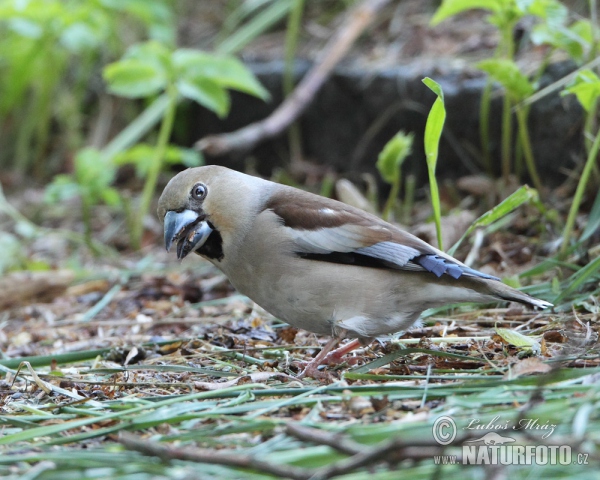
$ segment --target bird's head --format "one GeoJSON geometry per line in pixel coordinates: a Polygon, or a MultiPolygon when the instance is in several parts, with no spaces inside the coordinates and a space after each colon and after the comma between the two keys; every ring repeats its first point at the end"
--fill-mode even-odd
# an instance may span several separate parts
{"type": "Polygon", "coordinates": [[[213,259],[221,257],[223,240],[244,228],[245,219],[251,220],[251,212],[260,201],[257,197],[259,189],[257,183],[262,180],[219,166],[203,166],[182,171],[170,180],[159,199],[157,215],[164,224],[164,236],[165,246],[168,251],[173,244],[177,244],[177,258],[182,259],[193,251],[213,259]]]}

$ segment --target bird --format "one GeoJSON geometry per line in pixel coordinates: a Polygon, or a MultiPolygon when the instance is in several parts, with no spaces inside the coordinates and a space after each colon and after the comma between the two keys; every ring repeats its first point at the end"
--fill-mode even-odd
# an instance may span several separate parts
{"type": "Polygon", "coordinates": [[[174,244],[180,260],[193,253],[205,258],[223,272],[236,290],[245,295],[275,317],[295,327],[333,337],[305,368],[298,377],[318,377],[320,364],[329,359],[338,359],[346,353],[379,337],[406,330],[414,324],[425,309],[461,302],[487,303],[501,301],[512,301],[542,309],[553,305],[506,285],[498,278],[473,269],[415,236],[369,213],[341,202],[216,165],[185,169],[170,180],[159,198],[157,214],[164,226],[164,243],[168,252],[174,244]],[[332,352],[343,338],[354,340],[332,352]]]}

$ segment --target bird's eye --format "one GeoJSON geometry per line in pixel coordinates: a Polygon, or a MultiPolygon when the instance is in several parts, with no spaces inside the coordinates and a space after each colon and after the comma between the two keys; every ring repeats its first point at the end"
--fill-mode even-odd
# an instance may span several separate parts
{"type": "Polygon", "coordinates": [[[192,188],[191,193],[192,197],[197,200],[201,200],[204,199],[207,193],[207,188],[204,184],[200,183],[198,184],[197,184],[192,188]]]}

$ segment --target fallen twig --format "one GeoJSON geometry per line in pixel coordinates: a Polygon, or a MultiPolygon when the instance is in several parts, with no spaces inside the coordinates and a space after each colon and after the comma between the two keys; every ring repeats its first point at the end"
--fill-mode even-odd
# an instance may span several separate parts
{"type": "Polygon", "coordinates": [[[364,445],[357,443],[352,440],[343,438],[339,433],[332,433],[319,429],[307,427],[297,423],[288,423],[286,427],[286,433],[303,441],[329,446],[343,453],[350,455],[355,455],[363,451],[364,451],[364,445]]]}
{"type": "Polygon", "coordinates": [[[214,450],[205,449],[177,448],[160,445],[159,443],[143,439],[135,435],[125,432],[121,432],[118,439],[120,443],[130,450],[134,450],[146,455],[160,457],[163,461],[180,460],[221,465],[239,468],[250,468],[273,475],[280,478],[290,478],[296,480],[305,480],[310,478],[309,470],[288,465],[281,465],[259,460],[251,456],[240,454],[236,452],[218,452],[214,450]]]}
{"type": "MultiPolygon", "coordinates": [[[[237,468],[250,468],[282,478],[290,478],[296,480],[324,480],[355,471],[360,468],[383,462],[396,464],[403,460],[410,459],[414,461],[430,460],[436,455],[442,454],[445,448],[433,441],[419,442],[412,441],[409,443],[400,439],[393,439],[372,447],[359,444],[335,434],[298,425],[288,424],[287,433],[297,438],[317,444],[327,445],[352,456],[327,466],[313,469],[276,464],[259,460],[252,456],[233,451],[229,452],[201,449],[167,447],[125,432],[119,434],[118,441],[127,448],[147,455],[159,457],[164,461],[179,460],[222,465],[237,468]]],[[[467,436],[455,443],[458,444],[471,437],[467,436]]],[[[456,457],[458,462],[462,461],[460,455],[456,457]]]]}
{"type": "Polygon", "coordinates": [[[363,0],[357,7],[350,12],[348,19],[332,37],[324,48],[322,60],[311,68],[299,83],[296,88],[270,116],[263,120],[251,124],[234,132],[207,136],[195,143],[195,147],[209,155],[217,156],[226,154],[232,151],[249,150],[262,141],[277,136],[299,117],[312,101],[315,95],[330,75],[333,69],[347,53],[354,42],[373,20],[376,16],[377,12],[387,4],[390,0],[363,0]]]}

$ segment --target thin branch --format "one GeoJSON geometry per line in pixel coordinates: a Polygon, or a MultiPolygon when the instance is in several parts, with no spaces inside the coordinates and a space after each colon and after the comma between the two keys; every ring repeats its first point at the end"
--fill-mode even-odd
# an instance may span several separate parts
{"type": "Polygon", "coordinates": [[[235,452],[229,453],[206,449],[178,448],[163,446],[156,442],[146,440],[126,432],[121,432],[117,440],[128,449],[140,452],[145,455],[158,457],[167,462],[174,460],[181,460],[202,463],[215,464],[238,468],[253,469],[273,475],[280,478],[290,478],[296,480],[308,480],[312,475],[312,471],[306,469],[283,464],[275,464],[259,460],[251,456],[240,454],[235,452]]]}
{"type": "Polygon", "coordinates": [[[270,116],[263,120],[251,124],[234,132],[207,136],[196,143],[195,147],[209,155],[216,156],[227,154],[232,151],[249,150],[264,140],[277,136],[301,115],[311,102],[316,94],[331,74],[334,68],[347,53],[355,41],[375,18],[377,14],[390,0],[363,0],[357,7],[350,12],[348,20],[344,22],[324,48],[322,61],[315,65],[311,69],[299,83],[296,88],[270,116]]]}
{"type": "Polygon", "coordinates": [[[287,423],[286,430],[287,434],[303,441],[328,446],[348,455],[355,455],[364,451],[365,446],[344,437],[338,433],[332,433],[319,429],[307,427],[297,423],[287,423]]]}

